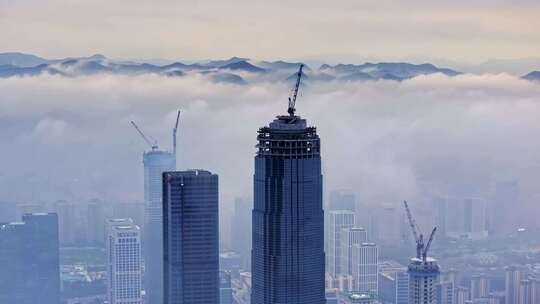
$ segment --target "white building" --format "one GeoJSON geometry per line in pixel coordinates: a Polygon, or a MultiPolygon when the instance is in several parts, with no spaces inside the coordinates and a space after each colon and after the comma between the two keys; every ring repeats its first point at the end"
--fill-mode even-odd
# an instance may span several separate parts
{"type": "Polygon", "coordinates": [[[341,252],[341,264],[340,269],[342,275],[352,275],[352,261],[351,257],[352,253],[353,245],[359,245],[368,241],[367,235],[367,231],[363,228],[357,227],[347,228],[341,230],[341,234],[340,239],[341,244],[340,248],[341,252]]]}
{"type": "Polygon", "coordinates": [[[335,210],[329,212],[327,223],[327,236],[328,242],[327,259],[327,267],[326,271],[335,279],[341,273],[341,243],[340,238],[342,229],[353,228],[355,224],[355,216],[354,212],[346,210],[335,210]]]}
{"type": "Polygon", "coordinates": [[[142,288],[141,253],[141,236],[139,227],[133,224],[132,219],[113,219],[107,221],[107,251],[108,257],[107,272],[107,293],[109,304],[142,304],[142,299],[141,292],[142,288]]]}
{"type": "Polygon", "coordinates": [[[408,267],[409,279],[409,304],[438,304],[437,289],[439,278],[439,267],[437,261],[432,258],[428,257],[424,260],[417,258],[412,258],[408,267]]]}
{"type": "Polygon", "coordinates": [[[353,285],[356,292],[365,292],[378,296],[378,246],[373,243],[363,243],[359,245],[353,245],[352,250],[352,269],[353,285]]]}

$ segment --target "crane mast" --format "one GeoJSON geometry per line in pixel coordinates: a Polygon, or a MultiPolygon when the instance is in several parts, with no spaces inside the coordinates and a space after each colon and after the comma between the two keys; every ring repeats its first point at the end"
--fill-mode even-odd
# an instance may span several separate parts
{"type": "Polygon", "coordinates": [[[178,110],[177,115],[175,126],[173,129],[173,154],[176,158],[177,144],[177,131],[179,123],[180,111],[181,110],[178,110]]]}
{"type": "Polygon", "coordinates": [[[301,81],[303,66],[305,65],[301,64],[298,72],[297,73],[297,78],[295,86],[291,97],[289,97],[288,113],[290,116],[294,116],[296,110],[295,107],[298,92],[301,81]]]}
{"type": "Polygon", "coordinates": [[[413,217],[409,207],[407,201],[404,201],[405,211],[406,209],[407,216],[416,244],[416,258],[421,259],[425,262],[427,261],[427,255],[432,243],[437,227],[433,229],[428,240],[427,244],[424,243],[424,238],[423,234],[418,232],[418,228],[416,222],[413,217]]]}

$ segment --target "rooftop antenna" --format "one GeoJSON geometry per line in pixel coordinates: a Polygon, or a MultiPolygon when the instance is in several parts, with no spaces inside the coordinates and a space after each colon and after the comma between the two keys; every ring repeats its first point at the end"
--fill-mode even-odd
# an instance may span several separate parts
{"type": "Polygon", "coordinates": [[[177,131],[179,123],[180,111],[181,110],[178,110],[177,115],[175,126],[173,129],[173,154],[176,158],[177,144],[177,131]]]}
{"type": "Polygon", "coordinates": [[[298,72],[297,73],[297,80],[291,96],[290,98],[289,96],[288,112],[291,117],[294,116],[296,109],[295,110],[295,105],[300,84],[302,75],[303,64],[300,64],[300,67],[298,72]]]}
{"type": "Polygon", "coordinates": [[[148,138],[140,129],[134,121],[131,121],[131,123],[141,136],[144,140],[151,148],[152,150],[156,150],[158,149],[158,145],[157,140],[156,141],[155,139],[153,144],[148,138]]]}
{"type": "Polygon", "coordinates": [[[416,244],[416,258],[420,259],[424,262],[428,261],[427,260],[427,255],[434,237],[437,227],[434,227],[431,233],[427,244],[424,243],[424,238],[422,233],[418,233],[418,228],[416,222],[412,216],[410,209],[406,200],[404,204],[408,219],[416,244]]]}

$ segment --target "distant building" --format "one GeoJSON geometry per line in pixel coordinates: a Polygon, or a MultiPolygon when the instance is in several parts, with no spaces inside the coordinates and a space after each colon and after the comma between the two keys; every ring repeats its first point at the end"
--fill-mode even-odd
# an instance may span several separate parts
{"type": "Polygon", "coordinates": [[[327,213],[328,218],[327,222],[328,224],[327,228],[328,248],[327,254],[328,264],[326,270],[333,278],[337,278],[338,275],[347,273],[349,269],[343,270],[346,272],[342,272],[341,267],[341,240],[340,240],[342,229],[349,229],[354,227],[355,223],[355,216],[354,212],[345,210],[335,210],[327,213]]]}
{"type": "Polygon", "coordinates": [[[330,193],[330,198],[328,206],[326,211],[347,210],[352,212],[356,212],[356,196],[352,191],[348,190],[335,190],[330,193]]]}
{"type": "Polygon", "coordinates": [[[377,244],[372,243],[362,243],[361,245],[352,245],[352,273],[354,290],[359,292],[368,293],[375,296],[378,296],[378,255],[379,253],[377,244]]]}
{"type": "Polygon", "coordinates": [[[141,253],[141,239],[140,228],[132,223],[132,219],[113,219],[107,221],[107,273],[107,292],[109,304],[142,304],[142,297],[141,293],[142,287],[142,270],[141,266],[142,262],[141,253]]]}
{"type": "Polygon", "coordinates": [[[60,243],[63,245],[72,245],[77,242],[78,238],[77,232],[80,230],[78,228],[79,222],[77,219],[76,209],[76,205],[72,203],[64,201],[59,201],[55,203],[54,209],[58,215],[60,243]]]}
{"type": "Polygon", "coordinates": [[[517,224],[518,222],[518,217],[515,212],[519,208],[520,194],[520,187],[519,180],[511,180],[507,181],[501,181],[496,183],[495,188],[495,193],[493,205],[493,208],[490,208],[490,230],[494,235],[505,236],[512,232],[516,231],[519,228],[517,224]]]}
{"type": "Polygon", "coordinates": [[[219,238],[218,229],[219,225],[218,204],[218,176],[208,171],[202,170],[187,170],[189,171],[167,172],[163,173],[163,211],[164,251],[164,303],[169,304],[219,304],[219,238]]]}
{"type": "Polygon", "coordinates": [[[339,303],[342,304],[369,304],[376,303],[376,296],[370,293],[364,292],[350,292],[346,293],[341,293],[339,296],[339,303]]]}
{"type": "Polygon", "coordinates": [[[242,267],[247,270],[250,269],[251,253],[251,229],[252,225],[251,220],[251,212],[253,205],[251,201],[241,198],[236,198],[234,206],[235,206],[234,213],[231,220],[231,239],[232,250],[238,254],[239,254],[242,260],[242,267]]]}
{"type": "Polygon", "coordinates": [[[151,304],[163,304],[163,299],[163,233],[162,220],[163,216],[162,195],[163,184],[162,183],[162,172],[175,170],[176,166],[176,162],[175,155],[166,151],[154,149],[143,154],[144,174],[144,196],[145,214],[143,240],[143,249],[145,260],[145,272],[144,283],[147,301],[151,304]]]}
{"type": "Polygon", "coordinates": [[[444,225],[441,230],[445,232],[447,237],[454,238],[466,238],[476,240],[484,239],[488,236],[486,212],[486,203],[484,199],[478,198],[448,198],[445,200],[441,200],[439,204],[439,225],[444,225]]]}
{"type": "Polygon", "coordinates": [[[453,304],[454,302],[454,294],[455,290],[454,287],[454,283],[450,281],[442,281],[437,284],[437,303],[440,304],[453,304]]]}
{"type": "Polygon", "coordinates": [[[87,204],[87,239],[88,243],[93,244],[97,244],[101,245],[104,244],[105,238],[105,209],[102,202],[98,201],[94,201],[87,204]]]}
{"type": "Polygon", "coordinates": [[[515,266],[510,266],[505,269],[505,304],[519,304],[519,294],[520,286],[522,278],[522,273],[520,269],[515,266]]]}
{"type": "MultiPolygon", "coordinates": [[[[378,298],[382,303],[409,304],[409,276],[407,272],[407,267],[396,262],[390,261],[383,262],[379,262],[379,271],[378,298]]],[[[447,304],[453,304],[452,302],[447,304]]]]}
{"type": "Polygon", "coordinates": [[[468,301],[470,301],[470,291],[468,288],[461,286],[459,286],[455,288],[456,292],[455,299],[456,297],[455,303],[458,304],[464,304],[468,301]]]}
{"type": "Polygon", "coordinates": [[[60,304],[60,280],[59,249],[58,216],[53,213],[35,213],[22,215],[22,222],[17,222],[6,224],[0,224],[0,303],[27,304],[60,304]]]}
{"type": "Polygon", "coordinates": [[[409,289],[409,304],[437,304],[437,285],[439,278],[439,267],[437,261],[432,258],[428,257],[425,261],[418,258],[412,258],[408,268],[410,288],[409,289]]]}
{"type": "Polygon", "coordinates": [[[352,275],[352,261],[351,259],[353,246],[368,242],[367,232],[364,228],[356,227],[351,228],[347,228],[341,229],[340,235],[340,240],[341,244],[340,249],[341,255],[340,264],[341,262],[340,273],[343,275],[352,275]]]}
{"type": "Polygon", "coordinates": [[[220,297],[219,304],[234,304],[233,296],[233,292],[231,284],[231,276],[230,272],[220,271],[219,278],[220,276],[220,297]]]}
{"type": "Polygon", "coordinates": [[[486,298],[489,296],[490,292],[490,282],[489,278],[485,275],[474,275],[471,279],[471,285],[470,289],[471,293],[471,299],[486,298]]]}
{"type": "Polygon", "coordinates": [[[378,242],[382,242],[391,243],[400,241],[402,239],[401,226],[402,220],[403,218],[402,213],[398,212],[398,209],[391,205],[384,205],[381,207],[379,207],[373,210],[372,218],[371,223],[371,227],[367,230],[372,230],[373,240],[378,242]]]}

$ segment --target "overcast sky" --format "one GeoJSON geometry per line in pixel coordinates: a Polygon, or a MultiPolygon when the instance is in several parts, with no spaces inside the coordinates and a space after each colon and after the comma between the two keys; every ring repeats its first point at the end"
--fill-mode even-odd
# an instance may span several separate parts
{"type": "Polygon", "coordinates": [[[506,58],[513,59],[538,56],[540,52],[540,0],[478,0],[474,1],[456,0],[429,1],[425,0],[325,0],[267,1],[245,0],[211,1],[157,0],[153,1],[131,0],[46,0],[0,0],[0,52],[17,51],[33,53],[47,57],[80,56],[101,53],[114,58],[161,58],[186,60],[229,57],[234,55],[260,59],[321,59],[333,61],[352,61],[372,58],[395,59],[412,57],[441,58],[465,62],[479,62],[493,58],[506,58]]]}

